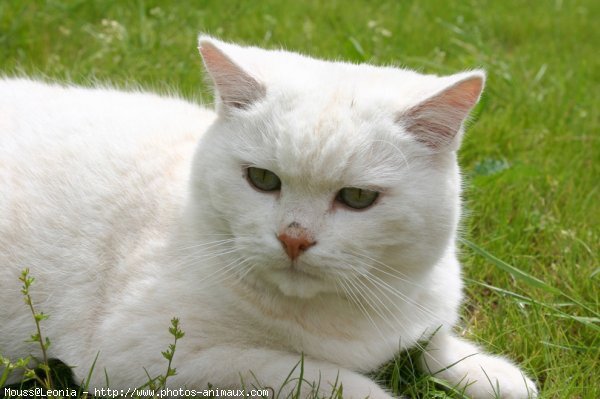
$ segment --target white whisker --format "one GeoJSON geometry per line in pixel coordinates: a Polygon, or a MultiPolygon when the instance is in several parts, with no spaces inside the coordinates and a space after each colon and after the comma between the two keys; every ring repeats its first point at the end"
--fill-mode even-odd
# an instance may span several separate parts
{"type": "Polygon", "coordinates": [[[355,302],[360,309],[362,313],[366,316],[382,338],[385,339],[385,336],[379,327],[379,326],[373,319],[365,307],[360,299],[366,300],[362,294],[360,290],[357,289],[355,284],[349,279],[341,280],[342,284],[342,287],[346,286],[347,290],[346,289],[347,294],[355,298],[355,302]],[[346,284],[352,285],[355,289],[354,291],[348,286],[346,284]]]}
{"type": "MultiPolygon", "coordinates": [[[[357,257],[361,257],[375,263],[376,264],[384,267],[389,270],[389,273],[379,268],[376,269],[382,273],[412,285],[418,288],[424,289],[424,287],[418,283],[411,281],[409,277],[401,271],[386,264],[365,254],[361,252],[355,251],[351,251],[350,254],[357,257]]],[[[375,268],[377,267],[373,265],[368,265],[375,268]]]]}
{"type": "Polygon", "coordinates": [[[236,269],[239,265],[246,261],[242,257],[238,257],[229,263],[224,266],[219,268],[208,275],[204,276],[201,280],[198,281],[198,284],[209,282],[212,284],[216,284],[217,281],[223,281],[221,280],[215,280],[211,281],[211,279],[220,278],[226,275],[230,272],[236,269]]]}
{"type": "MultiPolygon", "coordinates": [[[[387,291],[392,293],[398,298],[405,302],[417,307],[419,311],[420,310],[425,313],[427,313],[432,317],[436,318],[437,316],[430,310],[424,307],[413,299],[396,288],[392,286],[379,277],[368,271],[364,276],[369,279],[373,283],[379,286],[383,286],[387,291]]],[[[371,266],[359,259],[356,260],[360,262],[366,266],[371,266]]]]}

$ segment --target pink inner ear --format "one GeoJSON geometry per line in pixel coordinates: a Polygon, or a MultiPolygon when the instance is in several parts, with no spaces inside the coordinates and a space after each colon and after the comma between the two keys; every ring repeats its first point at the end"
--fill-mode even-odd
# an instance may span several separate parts
{"type": "Polygon", "coordinates": [[[216,46],[212,43],[205,41],[200,44],[199,50],[202,56],[207,70],[213,81],[217,94],[221,99],[224,105],[240,109],[248,108],[253,103],[261,99],[266,93],[265,87],[241,68],[216,46]]]}
{"type": "Polygon", "coordinates": [[[205,64],[207,68],[211,74],[216,73],[223,73],[227,74],[227,70],[230,73],[241,73],[242,71],[226,56],[212,44],[208,42],[202,42],[199,50],[203,58],[205,64]]]}
{"type": "Polygon", "coordinates": [[[418,141],[422,142],[432,149],[441,149],[452,141],[461,128],[463,122],[472,108],[477,102],[483,87],[483,76],[477,75],[453,85],[409,110],[400,117],[408,132],[412,133],[418,141]]]}

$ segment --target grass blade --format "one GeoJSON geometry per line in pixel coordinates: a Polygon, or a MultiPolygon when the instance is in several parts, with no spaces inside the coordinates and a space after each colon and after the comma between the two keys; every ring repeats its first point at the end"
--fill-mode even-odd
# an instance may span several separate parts
{"type": "MultiPolygon", "coordinates": [[[[558,289],[549,285],[543,281],[503,261],[467,239],[459,238],[460,242],[466,245],[475,252],[489,261],[501,269],[511,274],[516,278],[525,282],[530,286],[542,289],[547,292],[565,297],[582,308],[593,314],[596,318],[600,318],[600,312],[591,308],[578,300],[558,289]]],[[[591,326],[591,323],[584,323],[591,326]]],[[[599,327],[594,325],[597,329],[599,327]]]]}
{"type": "Polygon", "coordinates": [[[491,290],[510,297],[514,298],[520,302],[532,305],[537,305],[546,309],[550,310],[552,315],[559,318],[570,319],[575,321],[600,332],[600,319],[593,317],[582,317],[569,314],[559,309],[561,307],[565,304],[549,304],[535,300],[535,299],[518,294],[514,292],[497,287],[478,281],[470,279],[465,279],[465,281],[480,285],[491,290]]]}
{"type": "Polygon", "coordinates": [[[558,289],[549,285],[543,281],[505,262],[468,240],[461,237],[460,241],[481,256],[499,268],[509,273],[514,277],[524,282],[533,287],[539,288],[556,295],[562,295],[562,292],[558,289]]]}

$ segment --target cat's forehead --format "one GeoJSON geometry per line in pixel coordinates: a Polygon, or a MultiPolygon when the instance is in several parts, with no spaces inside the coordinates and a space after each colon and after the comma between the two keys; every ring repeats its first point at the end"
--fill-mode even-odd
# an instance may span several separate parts
{"type": "Polygon", "coordinates": [[[429,154],[450,152],[457,149],[460,142],[462,123],[480,96],[485,78],[483,71],[466,72],[444,77],[422,74],[400,68],[318,60],[296,53],[237,46],[201,37],[201,53],[216,90],[217,106],[221,121],[233,120],[234,132],[244,145],[237,145],[242,160],[281,174],[311,182],[317,181],[369,186],[396,174],[413,159],[429,154]]]}
{"type": "Polygon", "coordinates": [[[360,110],[358,104],[347,90],[338,90],[316,96],[312,94],[295,98],[292,106],[279,100],[264,104],[263,111],[240,123],[250,129],[242,133],[246,138],[248,150],[244,156],[250,163],[270,169],[288,179],[312,186],[337,187],[341,184],[370,187],[386,184],[386,179],[402,167],[402,158],[396,144],[391,144],[392,136],[398,136],[398,129],[392,118],[360,110]]]}
{"type": "Polygon", "coordinates": [[[380,66],[335,60],[325,60],[294,52],[282,50],[267,50],[255,47],[242,47],[226,43],[219,43],[227,55],[252,76],[264,83],[268,92],[315,92],[323,98],[329,98],[333,96],[352,97],[357,101],[376,98],[393,102],[399,105],[409,104],[419,99],[439,83],[437,76],[421,74],[398,66],[380,66]]]}
{"type": "Polygon", "coordinates": [[[420,101],[440,85],[440,78],[434,75],[424,75],[411,70],[396,67],[378,66],[337,61],[326,61],[303,56],[295,53],[277,52],[268,62],[257,63],[254,70],[258,79],[264,81],[268,92],[272,94],[284,93],[320,103],[322,107],[334,104],[354,105],[356,109],[367,108],[376,103],[378,107],[394,108],[398,111],[411,106],[420,101]]]}

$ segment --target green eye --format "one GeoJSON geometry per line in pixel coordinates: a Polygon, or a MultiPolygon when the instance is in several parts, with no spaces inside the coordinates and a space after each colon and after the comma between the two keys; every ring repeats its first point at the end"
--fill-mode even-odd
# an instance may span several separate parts
{"type": "Polygon", "coordinates": [[[346,205],[351,208],[358,209],[364,209],[370,206],[374,203],[378,196],[380,192],[375,191],[351,187],[347,187],[340,190],[336,198],[340,202],[346,205]]]}
{"type": "Polygon", "coordinates": [[[281,182],[278,176],[272,172],[268,170],[254,167],[248,167],[247,170],[247,175],[248,179],[253,186],[260,190],[265,191],[275,191],[281,189],[281,182]]]}

